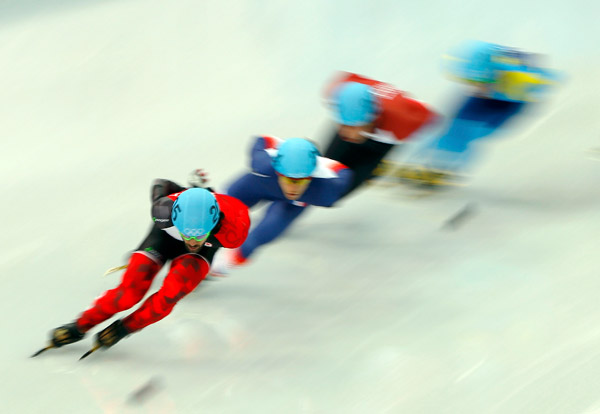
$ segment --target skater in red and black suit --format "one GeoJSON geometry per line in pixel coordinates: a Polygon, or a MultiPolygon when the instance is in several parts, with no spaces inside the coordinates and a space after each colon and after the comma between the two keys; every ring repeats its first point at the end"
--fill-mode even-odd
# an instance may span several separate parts
{"type": "Polygon", "coordinates": [[[341,72],[325,89],[325,99],[330,104],[336,127],[323,156],[335,160],[349,167],[354,173],[354,179],[351,186],[346,190],[346,195],[360,186],[365,180],[369,179],[380,162],[392,148],[410,137],[417,131],[437,118],[436,114],[423,103],[410,97],[390,84],[378,81],[353,73],[341,72]]]}
{"type": "Polygon", "coordinates": [[[193,188],[187,189],[167,180],[157,179],[153,184],[151,193],[153,226],[149,234],[136,251],[132,254],[120,284],[115,288],[107,291],[73,322],[55,329],[51,334],[51,347],[58,347],[80,341],[89,330],[120,312],[131,308],[142,300],[160,269],[170,260],[171,265],[161,288],[146,299],[139,309],[116,321],[97,334],[95,348],[109,348],[126,336],[160,320],[170,313],[178,301],[195,289],[208,273],[214,253],[220,248],[237,248],[246,240],[250,224],[248,209],[241,201],[227,195],[215,194],[204,188],[193,188]]]}

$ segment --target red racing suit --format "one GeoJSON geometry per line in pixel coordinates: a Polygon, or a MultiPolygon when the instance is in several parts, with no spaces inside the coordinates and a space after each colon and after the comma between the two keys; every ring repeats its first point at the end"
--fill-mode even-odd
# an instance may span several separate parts
{"type": "Polygon", "coordinates": [[[215,194],[221,212],[219,221],[198,253],[189,253],[171,221],[171,210],[174,200],[186,189],[168,180],[155,180],[152,191],[154,225],[149,235],[131,257],[127,268],[119,285],[115,288],[107,291],[94,301],[93,305],[81,314],[76,321],[77,326],[81,331],[85,332],[119,312],[129,309],[141,301],[147,292],[154,278],[166,261],[172,260],[171,266],[160,289],[146,299],[140,307],[123,319],[123,326],[132,333],[160,320],[170,313],[179,300],[195,289],[208,273],[213,255],[219,247],[237,248],[245,241],[250,225],[248,209],[242,202],[230,196],[219,194],[215,194]]]}

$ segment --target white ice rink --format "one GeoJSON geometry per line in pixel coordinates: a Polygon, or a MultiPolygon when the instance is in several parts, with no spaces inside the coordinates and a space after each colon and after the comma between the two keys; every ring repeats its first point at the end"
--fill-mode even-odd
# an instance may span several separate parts
{"type": "Polygon", "coordinates": [[[520,1],[280,0],[113,0],[0,0],[0,149],[2,236],[0,243],[0,413],[219,413],[600,414],[600,113],[598,77],[600,70],[600,4],[596,1],[520,1]],[[464,38],[478,38],[548,54],[550,66],[564,70],[564,83],[553,93],[553,99],[502,137],[487,143],[470,186],[437,197],[415,200],[404,197],[399,189],[367,188],[332,209],[312,209],[281,239],[258,252],[252,264],[219,281],[202,283],[166,319],[83,361],[77,359],[92,345],[92,334],[79,343],[29,359],[29,355],[46,344],[50,329],[72,320],[102,292],[117,285],[119,275],[101,276],[107,268],[120,264],[145,235],[150,225],[149,184],[157,176],[184,183],[190,169],[208,169],[218,190],[245,170],[252,135],[306,136],[322,142],[330,126],[319,92],[335,70],[348,70],[391,82],[446,114],[458,88],[439,73],[440,54],[464,38]],[[475,212],[456,229],[444,228],[444,223],[468,204],[475,212]]]}

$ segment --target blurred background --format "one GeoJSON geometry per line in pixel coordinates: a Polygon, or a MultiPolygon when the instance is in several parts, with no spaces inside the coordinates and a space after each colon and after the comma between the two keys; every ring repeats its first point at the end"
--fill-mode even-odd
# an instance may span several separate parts
{"type": "MultiPolygon", "coordinates": [[[[220,2],[139,0],[71,1],[0,0],[0,108],[3,236],[0,240],[0,305],[3,333],[0,343],[0,413],[124,413],[600,413],[600,309],[598,305],[600,225],[600,138],[598,2],[586,1],[432,1],[428,2],[235,0],[220,2]],[[91,338],[32,360],[27,357],[46,343],[49,330],[71,320],[103,291],[116,285],[119,275],[101,276],[107,268],[121,264],[129,251],[139,245],[150,225],[149,185],[155,177],[168,178],[183,184],[191,169],[206,168],[217,191],[247,169],[249,146],[254,135],[301,136],[323,142],[331,127],[321,89],[338,69],[355,72],[393,84],[447,116],[463,88],[442,76],[441,56],[455,44],[471,37],[547,55],[548,66],[560,70],[564,78],[548,100],[506,134],[483,143],[487,149],[469,186],[424,199],[407,198],[400,187],[362,189],[332,209],[312,209],[281,239],[260,251],[253,262],[220,282],[206,282],[179,304],[170,316],[109,350],[76,362],[91,344],[91,338]],[[446,224],[467,206],[472,213],[456,228],[446,224]]],[[[399,159],[411,149],[409,144],[390,156],[399,159]]]]}

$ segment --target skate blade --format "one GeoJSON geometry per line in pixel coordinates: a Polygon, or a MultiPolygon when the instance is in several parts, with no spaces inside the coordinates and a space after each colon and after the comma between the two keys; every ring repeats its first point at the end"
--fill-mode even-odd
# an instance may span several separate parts
{"type": "Polygon", "coordinates": [[[125,269],[129,266],[127,265],[123,265],[121,266],[113,267],[109,269],[105,272],[103,276],[106,276],[117,271],[125,269]]]}
{"type": "Polygon", "coordinates": [[[55,347],[51,344],[41,349],[30,356],[32,358],[36,357],[46,351],[55,347]]]}
{"type": "Polygon", "coordinates": [[[102,346],[98,344],[84,354],[79,358],[79,361],[84,360],[82,359],[86,358],[101,347],[102,346]]]}

